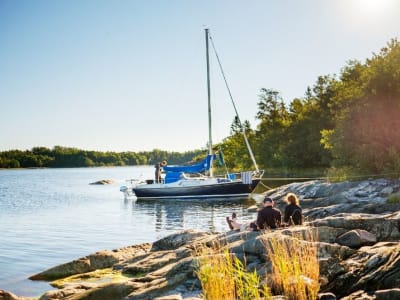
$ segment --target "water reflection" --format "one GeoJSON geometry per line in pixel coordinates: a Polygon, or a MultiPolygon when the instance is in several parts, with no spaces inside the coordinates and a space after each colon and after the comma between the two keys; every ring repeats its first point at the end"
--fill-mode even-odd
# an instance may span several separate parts
{"type": "Polygon", "coordinates": [[[249,212],[246,208],[257,203],[253,200],[254,199],[258,202],[262,202],[263,194],[269,189],[296,181],[306,181],[306,178],[297,178],[292,180],[287,178],[265,178],[260,183],[253,192],[254,192],[253,199],[246,197],[242,197],[225,199],[218,198],[210,199],[203,198],[191,199],[179,199],[179,198],[143,200],[133,196],[128,202],[125,198],[124,208],[132,207],[132,211],[133,219],[146,222],[147,229],[162,235],[175,231],[190,229],[212,231],[225,231],[229,228],[226,223],[226,217],[231,216],[232,212],[236,213],[239,219],[243,222],[253,221],[256,217],[256,211],[249,212]],[[259,195],[261,197],[254,197],[259,195]]]}
{"type": "Polygon", "coordinates": [[[151,217],[152,225],[157,232],[164,231],[190,229],[217,231],[226,230],[225,217],[229,215],[233,212],[237,212],[240,216],[244,217],[248,216],[246,208],[255,202],[246,198],[241,198],[225,200],[216,200],[200,198],[187,200],[176,199],[172,199],[154,200],[140,200],[132,201],[133,214],[144,214],[151,217]]]}

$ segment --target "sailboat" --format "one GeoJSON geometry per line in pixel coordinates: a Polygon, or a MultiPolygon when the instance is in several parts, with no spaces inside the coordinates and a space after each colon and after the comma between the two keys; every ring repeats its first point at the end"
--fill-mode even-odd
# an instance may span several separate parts
{"type": "MultiPolygon", "coordinates": [[[[208,111],[208,131],[209,135],[208,148],[208,155],[201,161],[197,163],[189,165],[163,165],[163,169],[165,176],[161,182],[154,182],[154,180],[149,180],[138,182],[130,187],[123,186],[119,189],[127,195],[134,194],[139,199],[197,199],[202,198],[213,199],[215,198],[226,199],[247,197],[255,188],[261,179],[262,174],[259,170],[252,151],[243,128],[243,135],[255,168],[255,171],[246,171],[235,174],[227,174],[222,177],[214,176],[213,167],[213,162],[218,159],[217,154],[213,153],[211,122],[210,72],[209,61],[209,39],[210,41],[209,29],[205,29],[206,47],[207,79],[208,111]]],[[[234,106],[237,116],[238,118],[236,107],[234,106]]]]}

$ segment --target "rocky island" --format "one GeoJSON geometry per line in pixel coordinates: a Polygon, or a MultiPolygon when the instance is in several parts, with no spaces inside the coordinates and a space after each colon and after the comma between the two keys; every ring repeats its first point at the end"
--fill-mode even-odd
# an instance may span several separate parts
{"type": "MultiPolygon", "coordinates": [[[[151,244],[134,245],[118,249],[101,251],[55,267],[34,275],[29,279],[50,281],[57,289],[49,291],[38,298],[42,300],[81,300],[156,299],[160,300],[201,299],[203,293],[202,284],[197,276],[201,249],[209,249],[217,245],[242,261],[247,270],[256,272],[261,279],[262,284],[269,285],[271,281],[271,262],[265,244],[273,238],[298,239],[310,232],[315,233],[316,239],[312,240],[305,239],[303,243],[311,243],[317,250],[317,260],[319,267],[318,285],[319,289],[318,299],[400,299],[400,180],[378,179],[354,182],[329,183],[322,181],[312,181],[287,185],[268,191],[267,195],[275,200],[276,206],[283,211],[285,205],[283,198],[289,192],[294,192],[300,197],[306,222],[301,226],[286,227],[272,231],[254,232],[250,231],[202,232],[188,230],[170,235],[151,244]]],[[[32,298],[19,297],[8,292],[0,290],[0,300],[19,300],[32,298]]],[[[272,288],[273,299],[286,299],[282,294],[276,293],[272,288]]]]}

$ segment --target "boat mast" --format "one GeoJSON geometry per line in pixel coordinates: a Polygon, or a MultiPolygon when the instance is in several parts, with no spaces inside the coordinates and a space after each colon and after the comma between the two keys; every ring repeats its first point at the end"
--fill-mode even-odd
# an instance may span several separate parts
{"type": "Polygon", "coordinates": [[[224,72],[217,52],[214,44],[213,41],[212,37],[210,37],[211,43],[213,47],[219,66],[225,83],[227,89],[237,117],[245,142],[254,165],[257,173],[260,173],[259,169],[257,164],[252,150],[247,138],[244,126],[242,124],[234,101],[224,72]]]}
{"type": "MultiPolygon", "coordinates": [[[[211,118],[211,104],[210,83],[210,75],[209,54],[209,29],[207,28],[205,29],[206,49],[206,55],[207,75],[207,86],[208,106],[208,121],[209,133],[208,150],[208,154],[211,155],[213,154],[212,147],[212,136],[211,123],[212,125],[211,118]]],[[[209,172],[211,177],[212,175],[213,177],[213,171],[212,160],[211,158],[210,168],[209,172]]]]}

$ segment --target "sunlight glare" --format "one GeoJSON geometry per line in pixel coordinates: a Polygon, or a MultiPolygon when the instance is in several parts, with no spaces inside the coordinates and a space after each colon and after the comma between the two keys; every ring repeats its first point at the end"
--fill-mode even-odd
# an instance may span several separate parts
{"type": "Polygon", "coordinates": [[[353,4],[355,9],[360,13],[366,16],[367,17],[377,17],[377,16],[385,14],[391,7],[394,2],[394,0],[354,0],[353,4]]]}
{"type": "Polygon", "coordinates": [[[381,34],[382,22],[393,19],[394,15],[399,8],[400,1],[394,0],[342,0],[340,5],[341,9],[338,15],[342,18],[343,24],[351,31],[361,35],[367,36],[373,34],[381,34]]]}

